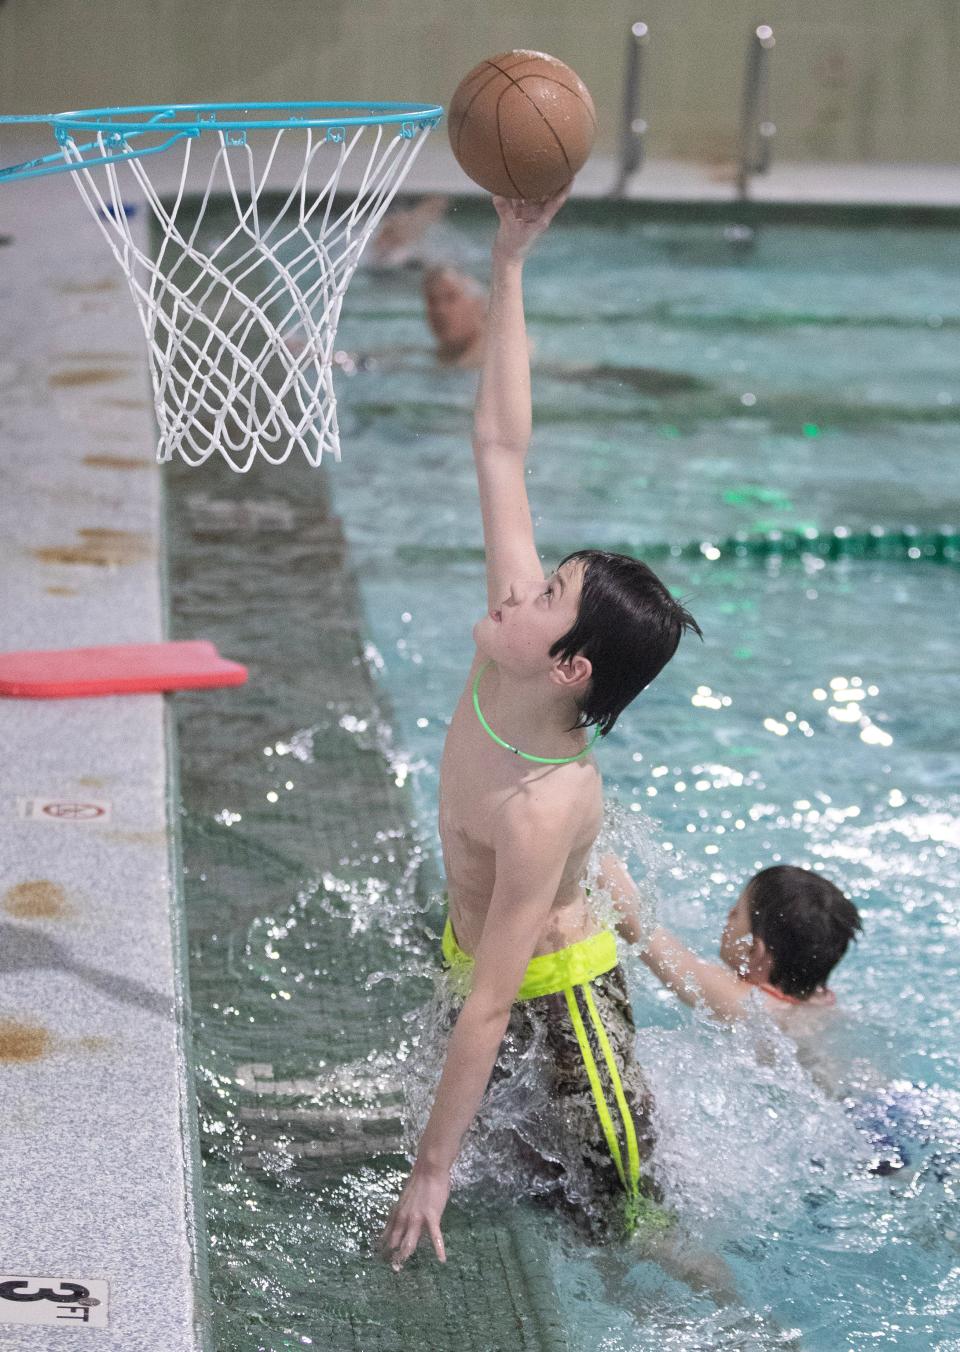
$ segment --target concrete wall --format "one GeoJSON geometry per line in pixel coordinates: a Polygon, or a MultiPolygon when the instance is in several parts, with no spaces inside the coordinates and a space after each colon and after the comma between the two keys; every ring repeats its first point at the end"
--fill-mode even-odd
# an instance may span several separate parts
{"type": "Polygon", "coordinates": [[[733,155],[745,49],[750,28],[760,20],[774,26],[772,115],[779,128],[776,156],[784,160],[804,159],[956,162],[960,136],[960,5],[951,0],[783,0],[530,0],[483,0],[475,6],[438,0],[147,0],[0,0],[0,112],[17,113],[131,102],[257,99],[423,98],[447,103],[460,75],[484,56],[522,45],[550,51],[573,65],[590,86],[601,116],[601,150],[615,149],[626,35],[630,22],[642,18],[650,25],[648,117],[650,155],[721,162],[733,155]]]}

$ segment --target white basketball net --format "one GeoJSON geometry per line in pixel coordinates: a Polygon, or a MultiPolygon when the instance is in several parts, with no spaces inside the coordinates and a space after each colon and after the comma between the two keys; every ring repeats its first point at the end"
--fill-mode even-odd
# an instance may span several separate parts
{"type": "Polygon", "coordinates": [[[257,454],[278,465],[297,447],[315,467],[326,453],[341,458],[332,373],[335,336],[344,294],[365,245],[423,144],[428,128],[387,124],[324,129],[298,128],[240,133],[211,128],[156,155],[158,162],[183,151],[178,188],[164,200],[148,175],[153,161],[134,157],[107,165],[85,166],[85,160],[117,153],[118,139],[102,133],[86,148],[67,138],[60,145],[79,190],[127,277],[148,342],[159,437],[157,459],[163,463],[178,455],[194,467],[218,451],[236,472],[248,471],[257,454]],[[160,246],[153,258],[125,213],[123,182],[139,187],[159,227],[160,246]],[[358,186],[346,207],[334,200],[347,164],[358,186]],[[190,192],[196,182],[206,182],[199,194],[190,192]]]}

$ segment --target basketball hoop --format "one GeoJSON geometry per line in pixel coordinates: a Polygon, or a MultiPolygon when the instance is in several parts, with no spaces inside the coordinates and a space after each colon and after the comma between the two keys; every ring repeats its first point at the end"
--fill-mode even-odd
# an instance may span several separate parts
{"type": "Polygon", "coordinates": [[[260,103],[157,106],[88,110],[33,118],[0,117],[0,124],[34,122],[51,126],[60,151],[0,171],[0,182],[68,171],[127,278],[147,338],[159,436],[157,460],[166,463],[178,455],[193,467],[218,451],[235,471],[247,472],[258,454],[273,464],[282,464],[296,447],[317,467],[325,452],[339,461],[340,449],[332,374],[334,343],[343,297],[367,241],[443,111],[439,106],[395,103],[260,103]],[[139,190],[153,214],[159,245],[153,257],[136,237],[124,205],[124,188],[139,190]],[[165,169],[179,149],[181,160],[170,193],[163,193],[150,177],[151,156],[161,156],[165,169]],[[233,207],[227,229],[210,219],[213,204],[233,207]],[[346,176],[355,186],[348,202],[336,198],[346,176]]]}

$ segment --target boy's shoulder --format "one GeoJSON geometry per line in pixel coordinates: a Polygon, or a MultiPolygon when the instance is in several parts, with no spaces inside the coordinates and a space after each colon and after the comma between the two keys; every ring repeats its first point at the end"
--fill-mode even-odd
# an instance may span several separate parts
{"type": "Polygon", "coordinates": [[[837,1012],[836,997],[829,991],[817,992],[804,999],[788,996],[767,985],[755,985],[745,982],[740,982],[746,989],[746,998],[751,998],[786,1031],[798,1033],[821,1026],[837,1012]]]}
{"type": "Polygon", "coordinates": [[[515,789],[503,803],[503,824],[513,829],[537,829],[547,833],[562,831],[581,818],[583,795],[596,785],[596,780],[584,775],[582,764],[577,766],[569,765],[551,767],[548,772],[530,776],[519,781],[515,789]]]}
{"type": "Polygon", "coordinates": [[[596,837],[602,824],[602,789],[599,773],[594,769],[592,774],[581,764],[550,767],[549,772],[522,780],[504,802],[500,811],[496,843],[500,848],[529,853],[555,850],[566,852],[596,837]]]}

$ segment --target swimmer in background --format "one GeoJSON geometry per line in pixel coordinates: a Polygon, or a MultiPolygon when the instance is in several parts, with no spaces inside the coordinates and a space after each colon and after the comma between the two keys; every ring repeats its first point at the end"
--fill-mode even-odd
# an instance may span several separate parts
{"type": "MultiPolygon", "coordinates": [[[[435,341],[433,355],[439,367],[477,370],[483,363],[487,309],[487,297],[483,287],[472,278],[449,265],[442,264],[427,268],[424,273],[422,286],[427,322],[435,341]]],[[[358,354],[339,350],[333,354],[333,362],[349,376],[359,371],[389,368],[400,357],[414,354],[422,349],[395,349],[389,353],[358,354]]]]}
{"type": "MultiPolygon", "coordinates": [[[[438,264],[427,269],[422,280],[427,323],[436,341],[434,354],[439,366],[478,370],[483,365],[487,310],[486,291],[474,278],[449,264],[438,264]]],[[[582,366],[559,363],[537,363],[537,373],[564,380],[603,379],[626,385],[642,393],[653,397],[702,391],[708,388],[705,383],[682,372],[671,372],[655,368],[601,364],[582,366]]],[[[528,340],[528,350],[533,353],[533,344],[528,340]]]]}
{"type": "MultiPolygon", "coordinates": [[[[427,323],[436,342],[432,353],[439,367],[478,370],[483,361],[487,311],[487,297],[484,288],[471,277],[448,264],[441,264],[427,268],[424,273],[422,287],[427,323]]],[[[349,376],[364,370],[389,368],[398,358],[419,353],[422,349],[407,349],[361,354],[338,350],[333,355],[333,362],[349,376]]],[[[286,342],[291,351],[303,351],[303,339],[297,338],[286,342]]]]}
{"type": "Polygon", "coordinates": [[[435,356],[439,365],[464,369],[477,369],[483,364],[487,313],[487,298],[483,287],[471,277],[448,265],[437,265],[427,269],[423,278],[423,292],[427,323],[436,341],[435,356]]]}

